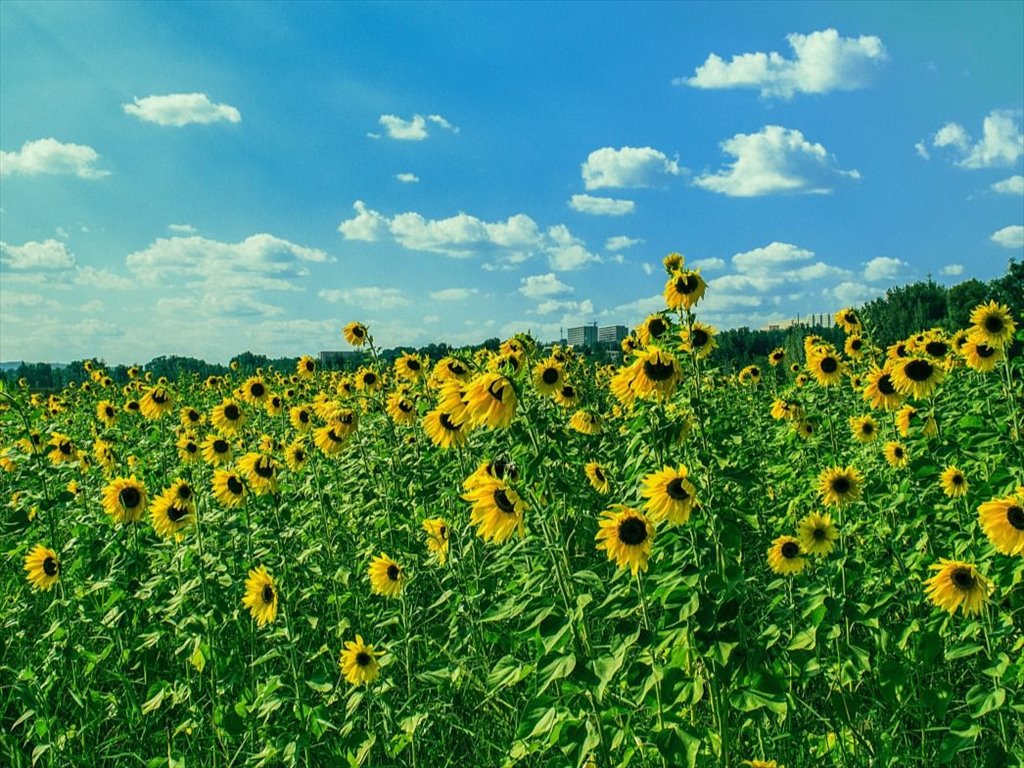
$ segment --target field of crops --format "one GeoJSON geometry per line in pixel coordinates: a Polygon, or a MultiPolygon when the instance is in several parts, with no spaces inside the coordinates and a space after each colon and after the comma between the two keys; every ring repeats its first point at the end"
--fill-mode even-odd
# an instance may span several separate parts
{"type": "Polygon", "coordinates": [[[127,385],[115,384],[97,361],[88,379],[54,394],[15,388],[0,393],[3,602],[0,611],[0,764],[7,766],[623,766],[1003,766],[1024,764],[1024,595],[1024,371],[1014,319],[999,303],[982,304],[959,334],[927,329],[888,349],[877,349],[855,310],[836,314],[847,340],[841,349],[808,335],[799,358],[782,350],[734,375],[714,366],[714,330],[698,321],[705,282],[672,254],[666,259],[665,310],[646,319],[624,343],[623,362],[609,366],[517,336],[500,348],[430,361],[408,354],[386,368],[378,364],[371,328],[352,322],[343,335],[367,356],[359,371],[323,372],[307,357],[293,370],[242,370],[206,380],[158,381],[136,369],[127,385]]]}

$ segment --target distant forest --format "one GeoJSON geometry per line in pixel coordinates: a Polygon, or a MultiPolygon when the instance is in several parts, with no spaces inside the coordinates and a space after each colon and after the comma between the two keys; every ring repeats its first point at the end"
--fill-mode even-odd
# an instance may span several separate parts
{"type": "MultiPolygon", "coordinates": [[[[883,348],[921,329],[939,327],[952,331],[968,326],[971,310],[979,304],[993,299],[1008,306],[1019,325],[1024,318],[1024,262],[1010,260],[1006,275],[987,282],[971,279],[950,287],[936,283],[931,279],[889,289],[886,294],[858,308],[872,342],[883,348]]],[[[714,361],[725,370],[736,370],[748,364],[764,362],[769,352],[778,347],[785,347],[791,359],[800,359],[803,337],[811,332],[840,345],[844,334],[835,326],[823,329],[799,327],[770,331],[741,327],[720,332],[717,336],[718,347],[713,356],[714,361]]],[[[23,378],[33,390],[56,390],[73,381],[78,382],[89,378],[81,359],[62,367],[44,363],[23,363],[0,373],[0,377],[10,385],[23,378]]],[[[229,372],[227,366],[190,357],[160,356],[139,367],[156,377],[165,376],[172,381],[183,375],[193,375],[200,378],[229,372]]],[[[498,349],[500,339],[491,337],[480,344],[456,349],[444,343],[433,343],[419,348],[402,347],[380,350],[381,361],[388,365],[404,352],[414,352],[436,360],[457,350],[474,351],[481,348],[498,349]]],[[[298,357],[272,358],[246,351],[235,357],[241,371],[252,372],[258,368],[290,372],[295,370],[298,357]]],[[[368,353],[356,354],[324,366],[329,369],[354,369],[370,360],[368,353]]],[[[126,365],[108,367],[108,372],[116,383],[128,381],[126,365]]],[[[582,353],[598,358],[608,354],[603,350],[584,349],[582,353]]]]}

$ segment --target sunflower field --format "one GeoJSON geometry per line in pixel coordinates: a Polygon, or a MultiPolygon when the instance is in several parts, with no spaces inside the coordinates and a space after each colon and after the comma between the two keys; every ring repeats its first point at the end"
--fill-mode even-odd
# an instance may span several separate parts
{"type": "Polygon", "coordinates": [[[17,386],[0,391],[0,487],[4,598],[0,612],[0,764],[7,766],[570,766],[1024,766],[1024,380],[1017,318],[997,301],[980,304],[962,331],[926,329],[883,349],[854,308],[837,312],[843,346],[807,334],[800,355],[781,349],[734,375],[714,366],[715,329],[698,320],[706,284],[676,253],[666,257],[665,305],[624,341],[621,363],[607,364],[516,336],[499,349],[429,360],[409,354],[381,366],[369,327],[354,321],[342,333],[368,360],[358,371],[326,372],[306,356],[295,371],[239,369],[226,376],[162,380],[133,368],[124,387],[93,362],[88,380],[48,394],[17,386]]]}

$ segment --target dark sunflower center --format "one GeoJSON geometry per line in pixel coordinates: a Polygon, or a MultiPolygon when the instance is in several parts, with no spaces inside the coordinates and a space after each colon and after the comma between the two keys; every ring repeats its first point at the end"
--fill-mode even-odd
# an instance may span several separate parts
{"type": "Polygon", "coordinates": [[[948,351],[948,346],[945,342],[939,341],[930,341],[925,345],[925,350],[931,357],[944,357],[948,351]]]}
{"type": "Polygon", "coordinates": [[[594,471],[594,475],[599,482],[603,484],[606,480],[606,476],[600,467],[595,467],[594,471]]]}
{"type": "Polygon", "coordinates": [[[213,449],[215,453],[225,453],[229,450],[229,446],[226,440],[220,439],[216,439],[213,444],[213,449]]]}
{"type": "Polygon", "coordinates": [[[504,381],[501,379],[497,379],[488,386],[487,391],[489,395],[499,402],[502,402],[504,393],[505,385],[504,381]]]}
{"type": "Polygon", "coordinates": [[[226,484],[228,491],[234,495],[240,495],[243,491],[243,485],[239,479],[236,476],[232,475],[228,477],[226,484]]]}
{"type": "Polygon", "coordinates": [[[280,408],[282,405],[282,399],[278,396],[274,396],[271,401],[272,406],[275,408],[280,408]]]}
{"type": "Polygon", "coordinates": [[[406,363],[407,368],[411,371],[415,372],[421,370],[421,366],[418,360],[412,359],[408,359],[406,363]]]}
{"type": "Polygon", "coordinates": [[[951,477],[951,481],[953,485],[962,485],[964,482],[964,477],[959,474],[955,474],[951,477]]]}
{"type": "Polygon", "coordinates": [[[904,455],[904,450],[900,447],[898,447],[893,450],[894,457],[898,459],[902,459],[904,455]]]}
{"type": "Polygon", "coordinates": [[[1009,524],[1017,530],[1024,531],[1024,509],[1018,505],[1008,507],[1006,516],[1009,524]]]}
{"type": "Polygon", "coordinates": [[[45,574],[50,577],[56,576],[59,570],[59,566],[57,562],[54,558],[47,556],[43,561],[42,568],[45,574]]]}
{"type": "Polygon", "coordinates": [[[312,360],[307,360],[304,366],[306,371],[311,372],[315,371],[315,364],[312,360]]]}
{"type": "Polygon", "coordinates": [[[877,388],[882,394],[887,396],[895,394],[896,390],[889,374],[886,373],[879,377],[877,384],[877,388]]]}
{"type": "Polygon", "coordinates": [[[269,584],[264,584],[261,595],[263,602],[268,605],[273,604],[275,597],[274,591],[273,587],[269,584]]]}
{"type": "Polygon", "coordinates": [[[308,423],[310,417],[308,411],[303,410],[299,412],[298,417],[299,421],[303,423],[308,423]]]}
{"type": "Polygon", "coordinates": [[[190,486],[186,484],[183,484],[178,487],[177,494],[178,498],[187,501],[192,497],[192,490],[190,486]]]}
{"type": "Polygon", "coordinates": [[[789,559],[797,557],[800,551],[799,545],[795,542],[791,541],[786,541],[781,548],[781,553],[784,558],[789,559]]]}
{"type": "Polygon", "coordinates": [[[104,410],[105,414],[107,418],[113,418],[114,416],[114,409],[110,406],[106,406],[104,410]]]}
{"type": "Polygon", "coordinates": [[[233,421],[238,419],[240,415],[240,412],[237,406],[233,404],[228,404],[223,410],[224,417],[230,421],[233,421]]]}
{"type": "Polygon", "coordinates": [[[648,325],[648,331],[651,336],[658,337],[666,331],[667,327],[665,321],[660,318],[654,318],[648,325]]]}
{"type": "Polygon", "coordinates": [[[262,397],[265,393],[265,386],[259,382],[255,382],[250,385],[250,393],[252,397],[258,398],[262,397]]]}
{"type": "Polygon", "coordinates": [[[959,567],[953,570],[950,575],[950,579],[956,588],[966,591],[972,589],[975,584],[975,578],[970,569],[959,567]]]}
{"type": "Polygon", "coordinates": [[[273,478],[274,472],[274,467],[270,458],[266,457],[262,457],[255,462],[254,469],[257,475],[265,479],[273,478]]]}
{"type": "Polygon", "coordinates": [[[853,325],[857,323],[857,316],[853,313],[846,313],[844,316],[844,321],[848,324],[853,325]]]}
{"type": "Polygon", "coordinates": [[[567,385],[562,388],[561,393],[562,398],[571,399],[575,398],[576,394],[574,387],[567,385]]]}
{"type": "Polygon", "coordinates": [[[498,509],[504,513],[509,514],[515,514],[515,507],[513,503],[508,497],[506,491],[503,489],[498,489],[493,492],[493,500],[498,509]]]}
{"type": "Polygon", "coordinates": [[[549,367],[544,370],[541,377],[543,382],[547,385],[551,386],[558,382],[559,378],[559,374],[558,369],[549,367]]]}
{"type": "Polygon", "coordinates": [[[827,538],[827,533],[825,529],[819,527],[812,530],[812,536],[815,541],[823,541],[827,538]]]}
{"type": "Polygon", "coordinates": [[[167,395],[162,391],[158,391],[152,395],[152,401],[158,405],[165,404],[168,399],[167,395]]]}
{"type": "Polygon", "coordinates": [[[850,349],[854,351],[858,351],[862,348],[863,344],[862,340],[858,338],[859,339],[852,339],[850,342],[850,349]]]}
{"type": "Polygon", "coordinates": [[[923,382],[928,380],[931,376],[934,369],[930,362],[920,359],[914,359],[905,365],[904,370],[905,375],[914,382],[923,382]]]}
{"type": "Polygon", "coordinates": [[[643,365],[644,372],[648,379],[658,382],[670,379],[674,373],[674,366],[670,364],[657,361],[645,361],[643,365]]]}
{"type": "Polygon", "coordinates": [[[459,361],[453,361],[448,364],[448,368],[451,373],[457,376],[460,376],[466,373],[467,369],[459,361]]]}
{"type": "Polygon", "coordinates": [[[819,366],[822,371],[827,374],[834,373],[838,368],[838,361],[832,357],[828,356],[821,359],[819,366]]]}
{"type": "Polygon", "coordinates": [[[72,451],[72,447],[70,441],[63,441],[58,446],[59,450],[62,454],[69,455],[72,451]]]}
{"type": "Polygon", "coordinates": [[[408,401],[403,399],[398,402],[398,409],[404,413],[410,413],[413,409],[413,405],[408,401]]]}
{"type": "Polygon", "coordinates": [[[677,477],[671,480],[666,486],[666,492],[669,497],[677,501],[686,501],[690,496],[683,486],[683,480],[677,477]]]}
{"type": "Polygon", "coordinates": [[[841,495],[848,493],[850,490],[851,486],[849,478],[844,476],[834,477],[831,484],[831,488],[834,493],[841,495]]]}
{"type": "Polygon", "coordinates": [[[184,508],[180,508],[173,505],[167,508],[167,516],[170,521],[174,523],[177,523],[183,519],[188,514],[188,510],[184,508]]]}
{"type": "Polygon", "coordinates": [[[137,411],[140,407],[138,402],[133,400],[127,404],[127,408],[132,411],[137,411]]]}
{"type": "Polygon", "coordinates": [[[447,540],[448,536],[448,529],[446,525],[441,525],[438,530],[438,534],[442,540],[447,540]]]}
{"type": "Polygon", "coordinates": [[[126,487],[121,490],[118,497],[121,504],[125,509],[132,509],[138,506],[141,501],[141,493],[136,487],[126,487]]]}
{"type": "Polygon", "coordinates": [[[451,421],[449,414],[445,413],[441,413],[439,419],[440,425],[445,429],[452,432],[459,431],[461,427],[451,421]]]}
{"type": "Polygon", "coordinates": [[[874,425],[870,422],[866,422],[861,426],[861,430],[863,434],[868,435],[873,434],[874,430],[874,425]]]}
{"type": "Polygon", "coordinates": [[[355,661],[356,665],[361,667],[365,667],[369,665],[371,661],[371,656],[364,651],[359,651],[355,656],[355,661]]]}
{"type": "Polygon", "coordinates": [[[198,449],[197,443],[191,442],[186,443],[185,447],[185,451],[192,454],[196,453],[198,449]]]}
{"type": "MultiPolygon", "coordinates": [[[[706,345],[710,339],[710,335],[702,329],[698,328],[693,330],[691,337],[691,345],[697,348],[700,348],[706,345]]],[[[778,359],[781,359],[781,355],[777,355],[778,359]]]]}
{"type": "Polygon", "coordinates": [[[337,434],[333,428],[332,428],[327,431],[327,436],[329,440],[336,443],[340,443],[343,439],[337,434]]]}
{"type": "Polygon", "coordinates": [[[991,333],[998,333],[1004,330],[1004,321],[999,315],[988,315],[983,322],[984,328],[991,333]]]}
{"type": "Polygon", "coordinates": [[[398,566],[394,564],[389,564],[386,571],[388,579],[392,581],[398,581],[400,574],[400,570],[398,566]]]}
{"type": "Polygon", "coordinates": [[[621,543],[630,546],[636,546],[642,544],[648,537],[647,527],[643,520],[637,517],[627,517],[625,520],[621,521],[618,527],[618,537],[621,543]]]}
{"type": "Polygon", "coordinates": [[[976,352],[979,358],[986,359],[996,354],[996,349],[993,348],[985,344],[976,344],[976,352]]]}
{"type": "Polygon", "coordinates": [[[377,378],[375,373],[368,372],[363,375],[363,380],[366,385],[372,385],[376,382],[377,378]]]}
{"type": "Polygon", "coordinates": [[[697,290],[699,283],[695,275],[688,275],[677,277],[674,285],[676,292],[685,295],[692,293],[697,290]]]}
{"type": "Polygon", "coordinates": [[[195,410],[189,410],[187,413],[187,419],[192,422],[197,422],[200,418],[200,414],[195,410]]]}
{"type": "Polygon", "coordinates": [[[296,462],[300,463],[304,461],[305,457],[304,450],[298,449],[293,452],[293,457],[296,462]]]}
{"type": "Polygon", "coordinates": [[[355,326],[352,330],[352,335],[358,338],[362,338],[365,332],[362,326],[355,326]]]}

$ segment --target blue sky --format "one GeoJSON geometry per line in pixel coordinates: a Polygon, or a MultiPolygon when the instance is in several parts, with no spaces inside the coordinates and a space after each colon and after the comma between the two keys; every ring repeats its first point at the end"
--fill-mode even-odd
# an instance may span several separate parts
{"type": "Polygon", "coordinates": [[[287,356],[345,347],[338,329],[353,318],[367,322],[383,346],[470,343],[527,329],[544,340],[582,322],[635,324],[660,305],[662,256],[679,250],[710,282],[699,316],[723,328],[834,310],[929,274],[946,283],[999,276],[1024,247],[1024,3],[564,3],[454,4],[28,3],[6,0],[0,14],[0,359],[143,361],[160,354],[188,354],[221,361],[244,350],[287,356]]]}

